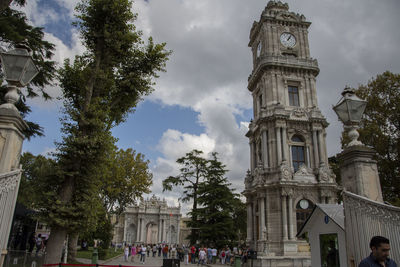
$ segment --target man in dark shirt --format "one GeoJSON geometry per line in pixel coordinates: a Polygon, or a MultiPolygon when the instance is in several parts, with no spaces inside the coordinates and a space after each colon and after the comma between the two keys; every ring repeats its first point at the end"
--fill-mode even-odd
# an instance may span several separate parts
{"type": "Polygon", "coordinates": [[[389,241],[387,238],[380,236],[375,236],[371,239],[370,243],[370,247],[372,251],[369,257],[368,257],[364,259],[360,262],[359,267],[397,267],[397,264],[392,260],[389,257],[390,246],[389,241]]]}

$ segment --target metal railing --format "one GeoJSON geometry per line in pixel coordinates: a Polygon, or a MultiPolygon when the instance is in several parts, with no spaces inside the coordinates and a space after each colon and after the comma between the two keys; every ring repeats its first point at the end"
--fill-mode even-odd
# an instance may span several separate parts
{"type": "Polygon", "coordinates": [[[43,265],[44,264],[45,254],[41,253],[36,254],[35,251],[31,253],[27,251],[9,250],[5,258],[3,265],[3,267],[39,267],[43,265]]]}
{"type": "Polygon", "coordinates": [[[389,256],[397,262],[400,262],[400,208],[374,201],[364,197],[348,192],[344,191],[343,194],[345,221],[346,242],[348,254],[349,266],[357,266],[360,261],[371,253],[369,243],[372,237],[378,235],[383,236],[389,239],[391,248],[389,256]]]}

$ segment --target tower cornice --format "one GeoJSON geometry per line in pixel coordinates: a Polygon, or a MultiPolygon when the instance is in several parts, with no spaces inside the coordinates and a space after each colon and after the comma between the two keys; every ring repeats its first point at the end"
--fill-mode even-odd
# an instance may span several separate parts
{"type": "Polygon", "coordinates": [[[263,71],[268,68],[271,69],[292,69],[308,71],[312,72],[314,76],[317,76],[319,72],[318,61],[312,58],[298,58],[290,56],[265,55],[264,55],[258,58],[256,62],[255,67],[251,74],[249,75],[248,82],[248,87],[249,91],[254,91],[255,84],[261,74],[265,72],[263,71]]]}

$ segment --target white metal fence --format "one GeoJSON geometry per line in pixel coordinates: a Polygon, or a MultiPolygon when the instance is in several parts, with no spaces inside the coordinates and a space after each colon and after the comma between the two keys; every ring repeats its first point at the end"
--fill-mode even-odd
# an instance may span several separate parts
{"type": "Polygon", "coordinates": [[[391,248],[390,257],[400,264],[400,208],[374,201],[364,197],[348,192],[344,192],[343,195],[345,220],[346,243],[349,262],[349,266],[357,266],[361,260],[369,255],[371,251],[369,247],[369,243],[372,237],[378,235],[383,236],[389,239],[391,248]]]}

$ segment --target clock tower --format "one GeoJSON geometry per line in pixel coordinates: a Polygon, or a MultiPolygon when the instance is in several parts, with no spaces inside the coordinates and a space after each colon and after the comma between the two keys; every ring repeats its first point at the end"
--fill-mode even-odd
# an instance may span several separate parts
{"type": "Polygon", "coordinates": [[[258,22],[254,22],[250,32],[250,46],[253,58],[253,70],[248,79],[248,90],[252,93],[253,101],[254,117],[249,126],[249,130],[246,135],[249,139],[250,149],[250,168],[245,179],[245,189],[243,193],[246,197],[247,213],[247,244],[258,253],[258,260],[261,266],[305,266],[310,266],[310,256],[309,247],[304,237],[298,237],[297,233],[316,203],[336,203],[337,186],[334,175],[329,168],[326,147],[326,128],[328,124],[318,107],[317,99],[316,80],[319,70],[317,60],[310,57],[308,38],[308,29],[311,23],[302,15],[289,11],[288,4],[277,1],[269,1],[258,22]]]}

